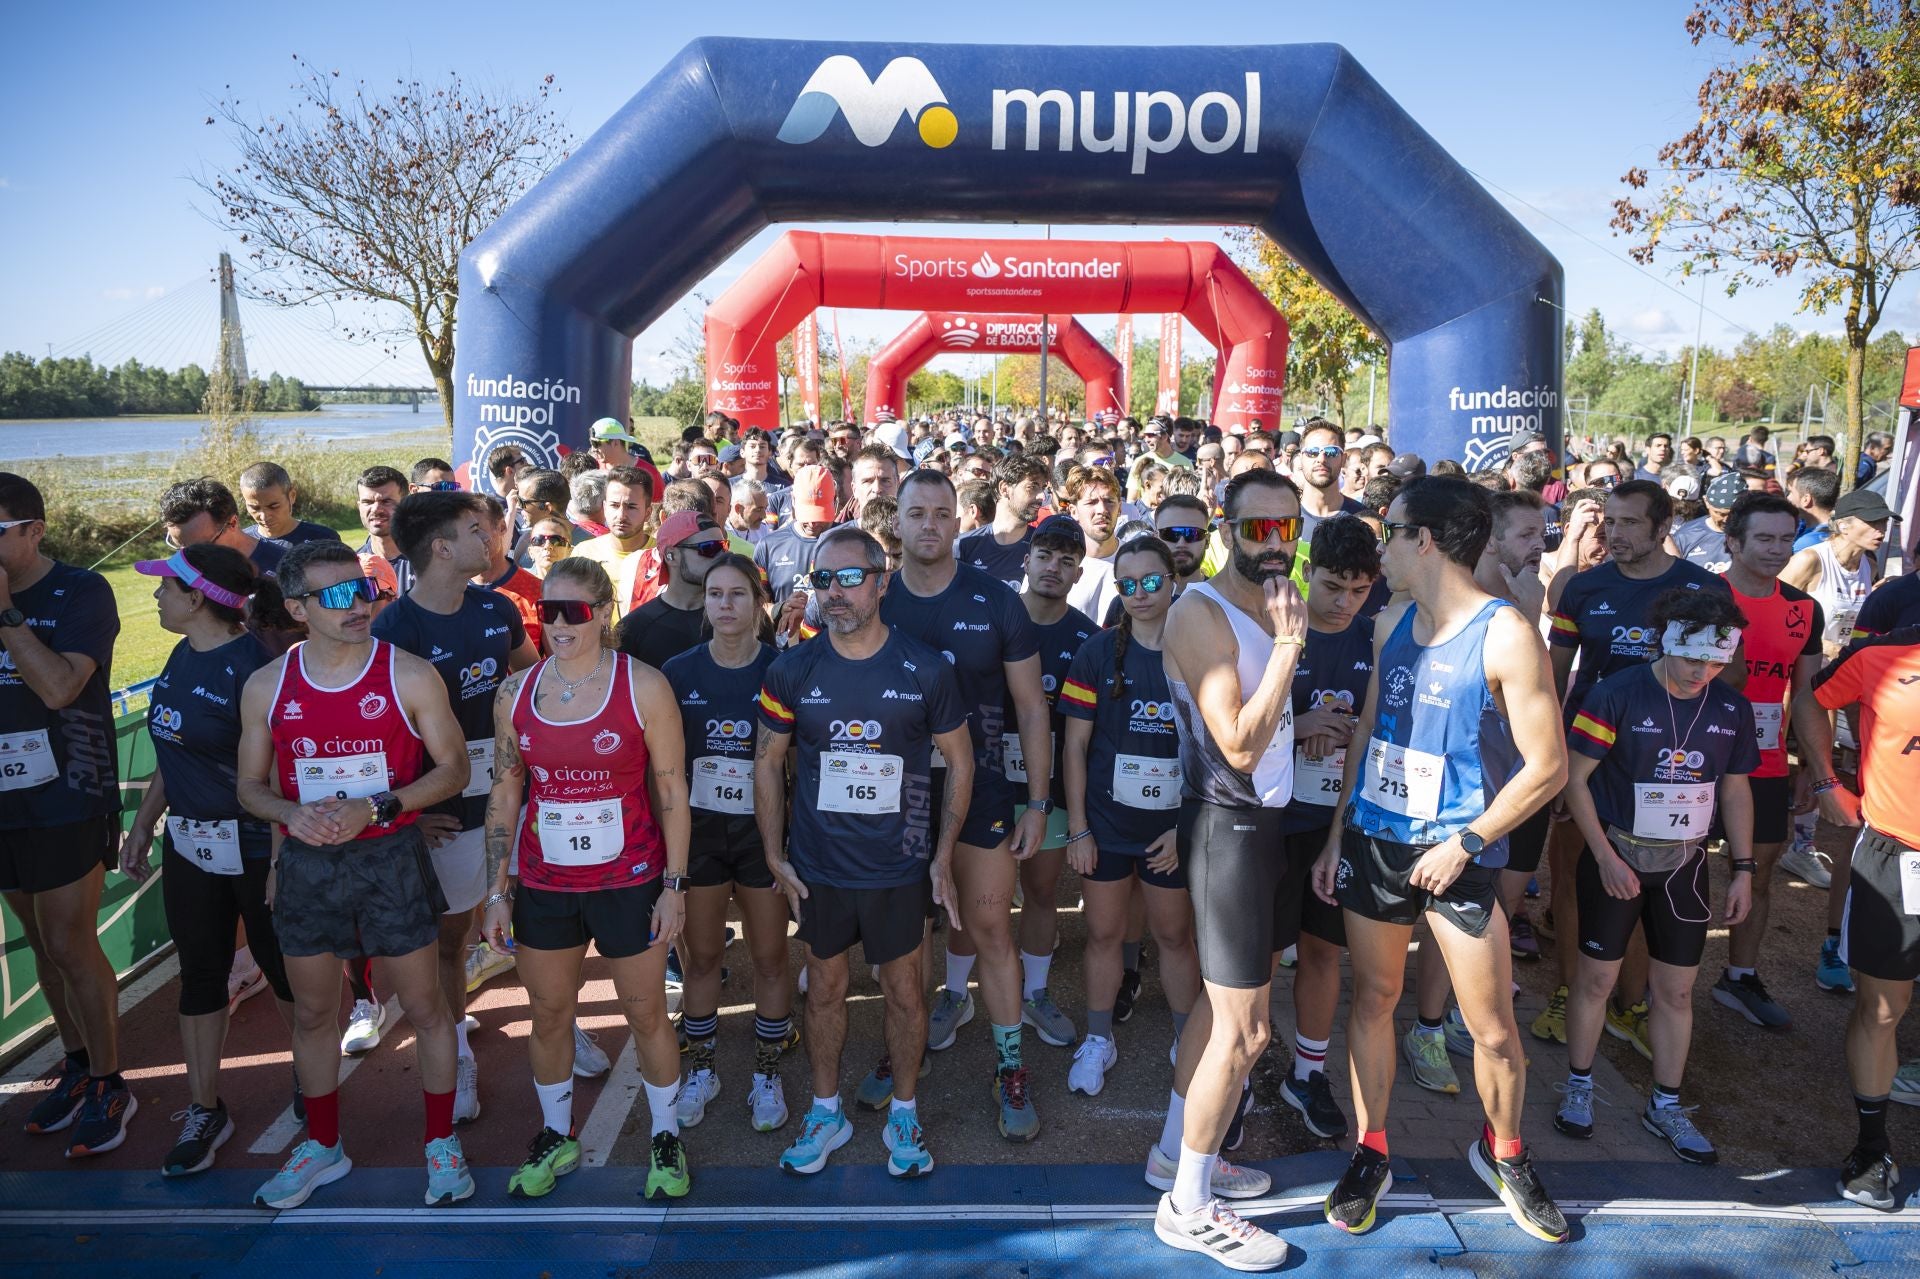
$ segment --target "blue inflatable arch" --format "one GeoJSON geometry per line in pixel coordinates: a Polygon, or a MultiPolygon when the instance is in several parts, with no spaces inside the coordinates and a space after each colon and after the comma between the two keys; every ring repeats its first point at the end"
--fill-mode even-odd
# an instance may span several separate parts
{"type": "MultiPolygon", "coordinates": [[[[768,224],[805,221],[1118,224],[1257,225],[1391,344],[1390,422],[1397,447],[1479,468],[1500,462],[1511,430],[1532,426],[1560,443],[1563,279],[1559,263],[1337,45],[1183,48],[856,44],[712,38],[692,42],[584,145],[478,238],[463,255],[457,321],[455,461],[464,464],[509,441],[549,460],[582,444],[595,417],[625,416],[631,378],[631,339],[768,224]]],[[[1020,310],[1018,280],[982,285],[980,309],[1020,310]]]]}

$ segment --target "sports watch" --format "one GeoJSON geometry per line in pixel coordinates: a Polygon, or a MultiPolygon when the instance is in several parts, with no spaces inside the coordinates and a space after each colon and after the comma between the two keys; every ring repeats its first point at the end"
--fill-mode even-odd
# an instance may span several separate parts
{"type": "Polygon", "coordinates": [[[15,607],[9,607],[4,610],[0,610],[0,628],[16,628],[26,624],[27,618],[23,611],[15,607]]]}
{"type": "Polygon", "coordinates": [[[1028,805],[1029,811],[1035,811],[1043,815],[1050,815],[1056,808],[1055,802],[1050,796],[1037,801],[1029,801],[1028,805]]]}
{"type": "Polygon", "coordinates": [[[1471,855],[1476,857],[1481,854],[1485,846],[1483,837],[1469,828],[1463,830],[1459,838],[1463,849],[1471,855]]]}
{"type": "Polygon", "coordinates": [[[401,802],[396,795],[389,791],[379,793],[368,798],[372,825],[390,825],[402,814],[401,802]]]}
{"type": "Polygon", "coordinates": [[[663,888],[676,892],[685,893],[690,884],[690,877],[685,874],[662,874],[661,881],[663,888]]]}

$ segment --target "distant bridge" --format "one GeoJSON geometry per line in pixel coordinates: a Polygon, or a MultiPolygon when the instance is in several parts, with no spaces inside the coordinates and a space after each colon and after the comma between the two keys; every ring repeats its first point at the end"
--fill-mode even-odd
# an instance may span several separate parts
{"type": "Polygon", "coordinates": [[[332,386],[303,384],[305,391],[316,394],[362,394],[385,395],[397,398],[405,397],[411,405],[414,412],[418,412],[423,398],[437,399],[438,391],[432,387],[349,385],[332,386]]]}

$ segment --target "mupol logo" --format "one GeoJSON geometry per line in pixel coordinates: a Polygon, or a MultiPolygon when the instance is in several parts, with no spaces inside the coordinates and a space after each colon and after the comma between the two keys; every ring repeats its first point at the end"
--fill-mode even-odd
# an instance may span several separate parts
{"type": "Polygon", "coordinates": [[[800,145],[820,138],[837,114],[843,114],[856,139],[865,147],[877,147],[890,140],[903,114],[913,119],[922,142],[937,149],[949,146],[956,139],[959,125],[943,90],[923,62],[910,56],[892,59],[876,78],[870,80],[859,62],[847,55],[835,55],[825,60],[810,76],[776,135],[781,142],[800,145]]]}

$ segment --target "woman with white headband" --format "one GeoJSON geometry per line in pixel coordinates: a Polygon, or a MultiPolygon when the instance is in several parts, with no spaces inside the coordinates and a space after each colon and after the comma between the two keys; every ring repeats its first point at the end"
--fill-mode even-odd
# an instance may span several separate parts
{"type": "Polygon", "coordinates": [[[1753,808],[1748,776],[1760,763],[1751,702],[1716,678],[1739,653],[1744,616],[1723,592],[1682,587],[1661,594],[1648,609],[1649,627],[1662,635],[1660,658],[1604,678],[1586,694],[1570,731],[1567,806],[1586,843],[1577,868],[1580,967],[1571,984],[1566,1017],[1569,1075],[1554,1126],[1565,1135],[1585,1139],[1593,1132],[1591,1071],[1607,1003],[1635,924],[1643,924],[1651,963],[1650,982],[1654,1088],[1641,1122],[1686,1162],[1710,1165],[1718,1156],[1678,1099],[1692,1032],[1692,991],[1712,917],[1705,847],[1718,806],[1732,858],[1723,922],[1730,926],[1744,919],[1751,902],[1753,808]]]}

